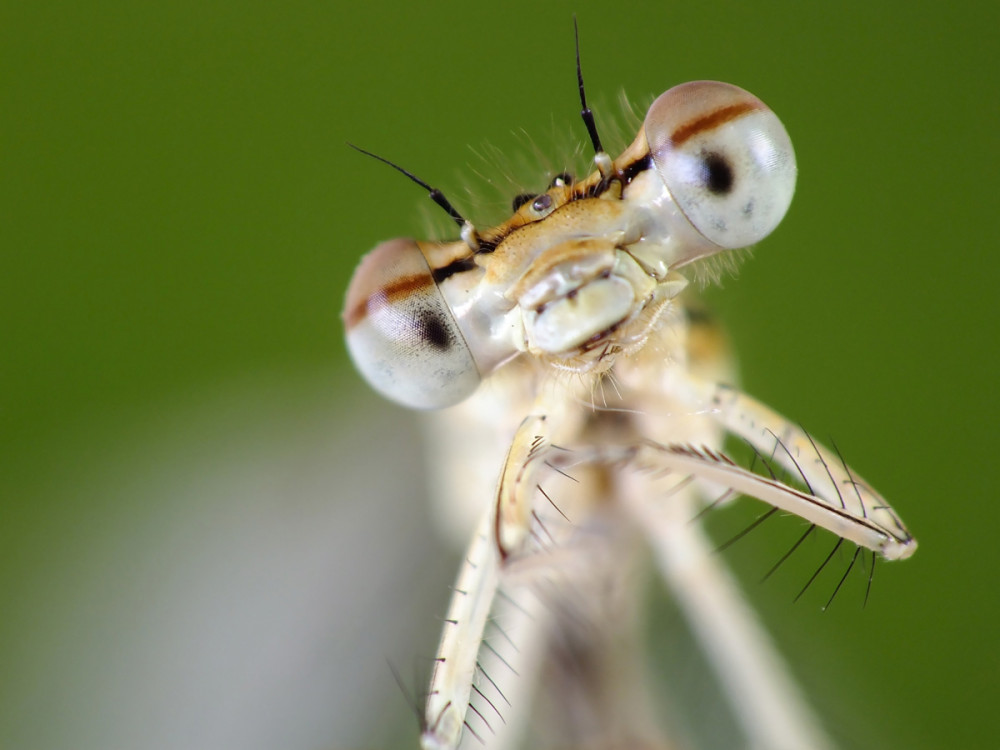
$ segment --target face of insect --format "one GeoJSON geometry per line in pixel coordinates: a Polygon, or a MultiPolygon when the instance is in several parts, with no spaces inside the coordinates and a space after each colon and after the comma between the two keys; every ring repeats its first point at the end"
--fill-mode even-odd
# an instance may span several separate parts
{"type": "Polygon", "coordinates": [[[791,142],[779,120],[759,99],[733,85],[703,81],[676,86],[655,100],[634,143],[614,161],[601,152],[595,160],[599,171],[573,184],[560,175],[545,193],[518,202],[514,215],[502,225],[478,234],[467,223],[461,241],[429,244],[402,238],[381,244],[360,263],[348,291],[344,316],[349,350],[360,371],[378,391],[411,408],[437,408],[458,403],[474,391],[482,378],[522,352],[565,370],[599,372],[610,368],[617,356],[638,350],[667,306],[687,282],[675,270],[697,259],[757,242],[773,230],[785,214],[794,191],[796,168],[791,142]]]}

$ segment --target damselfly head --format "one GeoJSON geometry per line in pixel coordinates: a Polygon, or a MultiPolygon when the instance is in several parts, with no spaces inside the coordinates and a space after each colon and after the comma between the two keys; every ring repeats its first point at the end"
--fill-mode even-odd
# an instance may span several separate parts
{"type": "Polygon", "coordinates": [[[344,315],[348,347],[359,370],[383,394],[410,408],[439,408],[461,402],[476,389],[481,379],[521,352],[561,369],[580,372],[609,369],[617,355],[636,351],[687,281],[675,271],[695,260],[752,244],[767,236],[784,217],[794,192],[797,165],[789,137],[775,114],[756,97],[731,84],[703,81],[675,86],[652,103],[636,141],[613,161],[594,139],[596,172],[576,182],[560,174],[543,194],[515,198],[513,215],[504,223],[479,232],[439,192],[397,165],[391,165],[424,188],[461,228],[461,239],[453,242],[419,242],[402,238],[378,245],[359,265],[348,291],[344,315]]]}

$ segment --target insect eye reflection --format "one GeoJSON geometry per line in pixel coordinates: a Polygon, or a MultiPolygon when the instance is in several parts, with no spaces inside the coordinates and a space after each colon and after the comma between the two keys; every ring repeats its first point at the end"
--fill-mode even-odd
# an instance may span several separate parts
{"type": "Polygon", "coordinates": [[[536,198],[532,204],[532,209],[537,212],[541,213],[549,209],[552,204],[552,198],[548,194],[544,194],[536,198]]]}

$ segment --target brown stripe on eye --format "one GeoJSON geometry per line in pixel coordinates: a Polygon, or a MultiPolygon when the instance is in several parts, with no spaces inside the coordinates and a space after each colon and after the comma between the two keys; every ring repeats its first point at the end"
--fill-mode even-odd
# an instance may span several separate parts
{"type": "Polygon", "coordinates": [[[678,127],[671,135],[671,143],[675,148],[687,140],[699,134],[713,129],[753,111],[765,109],[761,102],[749,100],[741,102],[716,110],[678,127]]]}
{"type": "Polygon", "coordinates": [[[367,315],[369,310],[382,308],[386,306],[395,304],[402,299],[434,284],[433,278],[426,274],[419,274],[400,278],[391,283],[379,288],[374,289],[371,293],[346,308],[343,315],[345,327],[348,331],[359,324],[367,315]]]}

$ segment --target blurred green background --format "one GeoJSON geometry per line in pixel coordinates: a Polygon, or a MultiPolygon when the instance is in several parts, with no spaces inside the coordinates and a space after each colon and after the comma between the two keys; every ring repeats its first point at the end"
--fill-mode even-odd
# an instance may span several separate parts
{"type": "MultiPolygon", "coordinates": [[[[600,122],[613,119],[621,89],[641,104],[677,82],[709,77],[743,85],[775,108],[793,137],[800,168],[798,192],[785,224],[712,297],[738,345],[746,389],[836,445],[897,507],[922,545],[913,560],[877,569],[872,599],[862,611],[858,587],[821,615],[822,593],[793,606],[794,582],[751,586],[751,592],[844,747],[994,747],[999,723],[997,499],[994,482],[1000,245],[985,218],[998,216],[995,183],[1000,152],[996,4],[977,3],[519,3],[141,2],[57,2],[0,5],[0,748],[385,748],[416,732],[387,667],[432,652],[454,562],[428,527],[414,489],[422,460],[412,417],[372,397],[346,361],[338,316],[345,287],[359,256],[381,239],[425,233],[426,200],[415,186],[345,147],[347,139],[395,160],[440,187],[474,220],[484,165],[467,147],[525,152],[524,130],[547,152],[557,132],[583,140],[574,83],[571,13],[579,15],[587,85],[600,122]]],[[[746,578],[751,582],[776,554],[768,548],[746,578]]]]}

